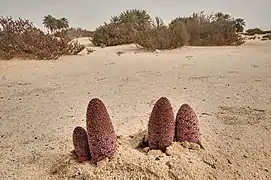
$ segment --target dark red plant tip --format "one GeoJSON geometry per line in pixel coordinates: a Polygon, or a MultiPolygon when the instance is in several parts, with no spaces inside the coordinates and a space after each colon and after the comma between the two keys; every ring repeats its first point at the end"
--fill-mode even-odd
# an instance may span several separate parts
{"type": "Polygon", "coordinates": [[[89,160],[91,158],[86,157],[88,156],[82,155],[78,157],[78,161],[79,163],[83,163],[89,160]]]}
{"type": "Polygon", "coordinates": [[[89,148],[92,159],[91,158],[92,163],[96,163],[106,158],[111,158],[114,154],[116,150],[116,137],[113,125],[110,119],[109,115],[105,106],[101,100],[97,98],[93,98],[89,103],[87,109],[86,119],[87,123],[87,128],[88,136],[89,148]]]}
{"type": "Polygon", "coordinates": [[[183,104],[178,111],[176,118],[175,133],[175,135],[176,141],[181,142],[188,141],[186,142],[191,142],[195,143],[200,144],[200,139],[199,124],[198,119],[196,114],[191,107],[187,104],[183,104]]]}
{"type": "Polygon", "coordinates": [[[151,113],[150,119],[148,125],[148,141],[150,149],[165,151],[168,146],[173,142],[174,134],[174,124],[175,126],[174,120],[174,116],[173,109],[171,105],[169,100],[165,97],[161,97],[155,104],[153,109],[151,113]]]}
{"type": "Polygon", "coordinates": [[[73,142],[75,150],[75,152],[78,157],[78,161],[80,162],[84,162],[85,161],[90,160],[90,154],[89,150],[88,141],[87,133],[85,129],[79,126],[78,126],[74,129],[73,134],[73,142]]]}

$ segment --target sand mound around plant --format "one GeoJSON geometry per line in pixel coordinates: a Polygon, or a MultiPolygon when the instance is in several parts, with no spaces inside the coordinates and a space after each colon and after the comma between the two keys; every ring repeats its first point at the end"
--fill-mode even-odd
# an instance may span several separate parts
{"type": "Polygon", "coordinates": [[[107,159],[99,162],[97,166],[89,163],[80,164],[76,161],[76,157],[73,152],[72,152],[64,158],[59,159],[54,165],[51,170],[51,173],[58,178],[99,179],[209,179],[215,179],[213,175],[213,170],[216,166],[212,164],[213,157],[207,153],[204,149],[200,149],[198,145],[195,144],[174,142],[171,146],[168,147],[166,153],[163,153],[159,150],[149,150],[149,148],[140,146],[147,132],[145,131],[140,131],[139,133],[127,137],[119,136],[117,141],[118,145],[117,151],[114,158],[110,161],[107,159]]]}

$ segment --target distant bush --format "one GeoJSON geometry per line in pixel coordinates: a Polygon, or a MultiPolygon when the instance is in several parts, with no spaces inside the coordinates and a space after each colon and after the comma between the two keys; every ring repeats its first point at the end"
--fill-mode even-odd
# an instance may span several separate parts
{"type": "Polygon", "coordinates": [[[261,38],[263,39],[266,39],[271,40],[271,34],[269,35],[265,35],[261,38]]]}
{"type": "Polygon", "coordinates": [[[183,46],[187,44],[188,40],[189,37],[185,26],[182,22],[176,23],[175,24],[171,26],[167,26],[163,25],[162,20],[158,18],[156,18],[156,24],[152,27],[147,28],[144,30],[136,32],[135,43],[147,49],[152,50],[158,49],[159,50],[171,49],[175,49],[183,46]]]}
{"type": "Polygon", "coordinates": [[[150,16],[143,10],[137,10],[126,10],[118,16],[112,16],[109,24],[106,24],[97,28],[93,35],[92,41],[94,45],[101,46],[111,46],[123,44],[136,43],[148,49],[173,49],[184,45],[201,46],[212,46],[235,45],[239,45],[244,42],[241,36],[237,32],[242,31],[244,25],[246,24],[242,18],[234,19],[227,14],[219,13],[207,15],[202,12],[200,13],[195,13],[188,17],[179,17],[171,21],[168,26],[159,23],[155,25],[151,23],[150,16]]]}
{"type": "Polygon", "coordinates": [[[189,17],[180,17],[175,19],[171,21],[170,26],[171,26],[178,22],[182,22],[185,24],[188,33],[190,37],[188,44],[194,46],[212,46],[235,45],[239,45],[243,43],[241,36],[236,33],[236,24],[235,20],[228,15],[227,14],[219,13],[208,15],[201,13],[195,13],[189,17]]]}
{"type": "Polygon", "coordinates": [[[271,33],[271,30],[267,31],[262,30],[259,28],[255,28],[253,29],[249,29],[245,31],[247,32],[243,34],[248,35],[252,35],[250,36],[257,34],[264,34],[271,33]]]}
{"type": "Polygon", "coordinates": [[[70,43],[68,38],[62,37],[57,38],[49,34],[46,34],[39,29],[34,26],[29,20],[19,18],[18,20],[15,20],[10,17],[6,18],[2,17],[0,19],[0,58],[6,59],[19,58],[49,59],[56,59],[63,55],[73,55],[77,54],[85,48],[84,46],[77,43],[78,42],[70,43]]]}
{"type": "Polygon", "coordinates": [[[92,43],[95,45],[100,46],[112,46],[124,44],[134,43],[135,32],[141,31],[145,29],[150,26],[151,18],[149,14],[144,10],[132,9],[124,11],[117,16],[112,16],[109,24],[105,23],[104,25],[98,27],[93,33],[92,43]]]}
{"type": "Polygon", "coordinates": [[[103,25],[98,27],[93,33],[92,39],[92,43],[97,46],[113,46],[117,45],[133,43],[133,26],[130,24],[118,23],[114,23],[106,24],[106,23],[103,25]]]}
{"type": "Polygon", "coordinates": [[[67,38],[69,38],[71,40],[76,38],[85,37],[92,37],[93,33],[93,32],[80,28],[71,28],[69,29],[60,31],[55,33],[54,36],[58,37],[67,36],[67,38]]]}

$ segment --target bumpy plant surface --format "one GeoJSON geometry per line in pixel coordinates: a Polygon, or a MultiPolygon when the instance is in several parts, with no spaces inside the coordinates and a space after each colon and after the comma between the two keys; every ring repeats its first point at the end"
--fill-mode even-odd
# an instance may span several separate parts
{"type": "Polygon", "coordinates": [[[89,150],[88,141],[87,133],[85,129],[79,126],[78,126],[74,129],[73,134],[73,142],[75,150],[76,155],[78,156],[78,160],[80,163],[84,162],[88,160],[90,160],[90,154],[89,150]]]}
{"type": "Polygon", "coordinates": [[[150,149],[165,151],[168,146],[173,142],[174,134],[174,124],[175,126],[174,119],[174,115],[172,107],[169,101],[166,97],[161,97],[155,104],[153,109],[151,113],[150,119],[148,125],[148,142],[150,149]]]}
{"type": "Polygon", "coordinates": [[[196,114],[191,107],[187,104],[183,104],[178,111],[176,118],[175,133],[175,135],[176,141],[181,142],[188,141],[186,142],[191,142],[195,143],[200,144],[200,139],[199,124],[198,119],[196,114]]]}
{"type": "Polygon", "coordinates": [[[89,148],[92,159],[91,160],[92,163],[96,163],[106,158],[112,158],[116,150],[116,137],[113,125],[110,119],[109,115],[105,106],[101,100],[97,98],[93,98],[89,103],[87,109],[86,120],[87,118],[87,128],[88,136],[89,148]]]}

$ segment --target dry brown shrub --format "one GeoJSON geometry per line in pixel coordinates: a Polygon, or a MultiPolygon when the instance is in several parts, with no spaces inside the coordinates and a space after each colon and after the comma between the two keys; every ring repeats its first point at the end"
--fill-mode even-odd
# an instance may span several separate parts
{"type": "Polygon", "coordinates": [[[111,23],[109,24],[105,23],[104,25],[100,26],[95,30],[93,34],[92,43],[97,46],[112,46],[124,44],[129,44],[134,42],[133,39],[133,35],[134,33],[132,24],[116,23],[111,23]]]}
{"type": "Polygon", "coordinates": [[[183,23],[177,23],[172,26],[168,27],[169,26],[164,26],[154,27],[148,28],[142,31],[138,31],[136,34],[135,43],[147,49],[152,50],[158,49],[159,50],[171,49],[175,49],[183,46],[187,44],[189,38],[187,32],[186,28],[183,23]]]}
{"type": "Polygon", "coordinates": [[[244,42],[240,34],[236,33],[236,20],[227,14],[219,13],[207,15],[202,12],[200,13],[195,13],[189,17],[180,17],[175,19],[167,26],[163,24],[161,18],[156,17],[156,23],[152,24],[147,21],[147,22],[139,24],[134,16],[127,16],[126,20],[130,23],[121,23],[120,18],[122,17],[115,16],[110,24],[105,24],[97,28],[93,35],[92,41],[94,45],[101,46],[111,46],[125,44],[135,43],[143,47],[151,50],[158,49],[162,50],[167,49],[174,49],[185,45],[200,46],[222,46],[226,45],[233,46],[238,46],[244,42]]]}
{"type": "Polygon", "coordinates": [[[271,40],[271,34],[267,35],[265,35],[261,38],[263,39],[266,39],[271,40]]]}
{"type": "Polygon", "coordinates": [[[174,25],[174,24],[182,21],[185,25],[190,38],[189,41],[189,45],[196,46],[211,46],[234,45],[239,45],[244,42],[239,34],[236,33],[235,20],[226,14],[220,13],[220,16],[218,16],[219,13],[207,15],[202,12],[200,13],[195,13],[189,17],[180,17],[175,19],[171,21],[170,26],[174,25]]]}
{"type": "Polygon", "coordinates": [[[33,23],[26,19],[18,18],[20,19],[15,20],[10,17],[5,18],[0,16],[0,58],[5,59],[19,58],[26,59],[56,59],[63,55],[69,55],[76,54],[81,51],[86,47],[75,42],[69,43],[69,39],[63,36],[58,38],[53,36],[49,34],[46,34],[42,31],[34,26],[33,23]]]}
{"type": "Polygon", "coordinates": [[[85,29],[79,28],[70,28],[70,29],[59,31],[61,32],[57,32],[53,35],[57,37],[65,36],[71,40],[76,38],[85,37],[92,37],[93,34],[94,33],[85,29]]]}
{"type": "Polygon", "coordinates": [[[243,34],[246,35],[252,36],[256,34],[266,34],[271,33],[271,30],[269,30],[265,31],[259,28],[252,28],[254,29],[249,29],[245,31],[247,32],[243,34]]]}

